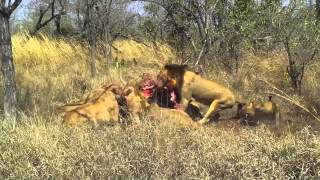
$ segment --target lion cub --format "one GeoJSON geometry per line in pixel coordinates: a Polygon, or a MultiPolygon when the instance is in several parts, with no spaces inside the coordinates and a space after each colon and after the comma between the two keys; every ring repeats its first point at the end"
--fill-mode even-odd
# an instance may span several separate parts
{"type": "Polygon", "coordinates": [[[257,104],[253,101],[251,102],[247,105],[243,106],[239,113],[242,118],[241,122],[252,126],[257,125],[261,123],[272,125],[272,126],[277,127],[279,126],[279,116],[280,116],[277,105],[273,100],[272,102],[272,96],[269,96],[269,97],[268,101],[261,104],[257,104]]]}

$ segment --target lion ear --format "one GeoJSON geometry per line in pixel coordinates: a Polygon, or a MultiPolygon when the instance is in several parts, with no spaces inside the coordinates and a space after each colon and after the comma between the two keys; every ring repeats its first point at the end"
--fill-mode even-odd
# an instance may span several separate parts
{"type": "Polygon", "coordinates": [[[239,109],[242,109],[246,104],[247,103],[243,103],[239,102],[237,105],[238,110],[239,109]]]}
{"type": "Polygon", "coordinates": [[[131,92],[132,94],[134,90],[132,89],[134,88],[129,88],[131,87],[127,88],[124,90],[122,95],[125,96],[127,96],[131,94],[131,92]]]}
{"type": "Polygon", "coordinates": [[[167,64],[162,68],[165,69],[171,69],[169,68],[173,65],[169,64],[167,64]]]}
{"type": "Polygon", "coordinates": [[[148,73],[143,73],[141,76],[141,78],[147,77],[151,75],[148,73]]]}
{"type": "Polygon", "coordinates": [[[182,64],[182,67],[184,70],[188,68],[188,65],[184,64],[183,66],[182,64]]]}
{"type": "Polygon", "coordinates": [[[119,87],[112,87],[108,90],[111,91],[113,94],[118,95],[121,90],[119,87]]]}
{"type": "Polygon", "coordinates": [[[175,79],[171,79],[171,80],[170,84],[174,86],[178,83],[177,82],[175,79]]]}

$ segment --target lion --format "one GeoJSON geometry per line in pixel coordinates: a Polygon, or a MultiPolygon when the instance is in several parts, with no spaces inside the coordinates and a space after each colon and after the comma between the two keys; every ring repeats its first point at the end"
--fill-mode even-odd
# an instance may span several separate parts
{"type": "Polygon", "coordinates": [[[89,92],[89,94],[82,98],[78,101],[74,103],[68,104],[65,106],[72,106],[81,105],[92,102],[96,101],[104,92],[109,91],[113,92],[116,98],[120,105],[121,104],[123,103],[123,98],[121,95],[123,91],[123,88],[119,85],[115,84],[111,84],[109,85],[104,85],[100,88],[99,89],[95,89],[89,92]]]}
{"type": "Polygon", "coordinates": [[[187,107],[193,97],[197,102],[210,106],[208,110],[203,117],[198,123],[202,124],[206,124],[210,121],[210,117],[216,114],[220,111],[228,108],[232,108],[236,102],[234,94],[228,88],[213,81],[208,80],[203,78],[195,73],[191,71],[187,70],[187,65],[170,64],[165,66],[160,72],[157,77],[157,87],[160,88],[166,87],[173,88],[177,96],[177,100],[181,105],[180,109],[186,111],[187,107]]]}
{"type": "Polygon", "coordinates": [[[148,106],[152,103],[156,103],[160,107],[173,109],[175,105],[174,99],[170,98],[173,94],[168,89],[164,88],[159,91],[160,90],[156,88],[156,83],[151,74],[147,73],[143,73],[142,76],[141,80],[138,83],[138,88],[140,96],[145,98],[148,106]]]}
{"type": "Polygon", "coordinates": [[[86,96],[78,101],[78,102],[65,105],[58,108],[59,112],[65,112],[64,123],[70,126],[81,125],[87,122],[92,123],[95,127],[102,123],[107,123],[114,124],[120,120],[119,115],[126,119],[131,116],[133,124],[140,124],[140,116],[144,109],[146,105],[144,100],[137,94],[137,90],[133,86],[129,86],[124,88],[122,86],[114,84],[110,85],[106,85],[99,89],[96,89],[92,91],[86,96]]]}
{"type": "Polygon", "coordinates": [[[59,108],[60,111],[65,112],[64,119],[63,123],[69,126],[77,126],[82,125],[88,122],[94,126],[95,128],[103,124],[109,124],[113,125],[118,122],[119,118],[119,108],[117,100],[113,92],[108,89],[100,89],[90,93],[85,100],[82,100],[77,103],[65,105],[59,108]]]}
{"type": "Polygon", "coordinates": [[[252,126],[260,124],[260,123],[269,124],[275,127],[279,127],[280,115],[280,113],[276,104],[272,99],[272,96],[268,96],[268,101],[261,104],[258,104],[253,101],[246,105],[241,108],[239,113],[242,118],[241,117],[241,122],[252,126]]]}
{"type": "MultiPolygon", "coordinates": [[[[159,107],[164,108],[175,109],[179,107],[178,104],[176,95],[173,89],[170,89],[166,87],[161,89],[157,88],[156,86],[156,82],[153,78],[151,74],[147,73],[143,73],[142,76],[141,80],[137,83],[139,93],[142,98],[146,100],[146,102],[147,106],[148,106],[153,103],[158,105],[159,107]]],[[[198,103],[193,99],[189,104],[187,109],[186,111],[189,116],[194,120],[198,120],[199,118],[203,118],[202,113],[201,115],[200,108],[199,103],[198,103]]]]}
{"type": "Polygon", "coordinates": [[[146,116],[157,122],[161,123],[168,124],[179,127],[198,128],[200,127],[198,123],[194,122],[191,118],[186,112],[179,110],[173,109],[163,108],[154,103],[153,102],[146,110],[146,116]]]}
{"type": "Polygon", "coordinates": [[[138,94],[138,92],[134,86],[130,86],[126,88],[125,88],[122,94],[123,97],[125,97],[127,105],[128,112],[131,117],[134,124],[140,124],[140,117],[143,112],[149,104],[148,105],[147,101],[140,97],[142,96],[138,94]]]}
{"type": "Polygon", "coordinates": [[[172,124],[187,127],[195,127],[196,125],[189,116],[188,114],[182,111],[178,110],[160,107],[156,102],[148,101],[147,98],[145,91],[144,93],[140,91],[140,87],[136,88],[133,86],[128,86],[123,92],[123,96],[127,97],[126,98],[127,105],[129,114],[131,117],[135,125],[139,125],[141,123],[140,120],[140,116],[143,114],[147,116],[152,118],[153,120],[157,120],[161,122],[165,121],[172,124]]]}

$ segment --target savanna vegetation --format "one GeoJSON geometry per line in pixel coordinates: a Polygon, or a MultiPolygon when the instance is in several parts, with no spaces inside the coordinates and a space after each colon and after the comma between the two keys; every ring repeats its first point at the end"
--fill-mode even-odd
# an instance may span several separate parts
{"type": "Polygon", "coordinates": [[[82,179],[127,178],[171,178],[192,179],[196,178],[243,179],[320,179],[320,114],[320,57],[318,52],[320,32],[320,1],[290,0],[286,1],[274,0],[253,1],[249,0],[167,0],[116,0],[83,1],[79,0],[33,0],[29,3],[18,1],[0,1],[0,50],[3,72],[0,85],[1,102],[0,141],[0,179],[82,179]],[[147,115],[142,117],[142,124],[137,127],[122,125],[93,129],[89,127],[70,128],[62,125],[62,115],[55,110],[60,105],[77,100],[90,91],[108,83],[129,84],[138,81],[142,74],[146,72],[155,76],[165,63],[188,64],[190,68],[207,78],[218,82],[231,89],[239,100],[248,102],[253,100],[263,102],[272,94],[281,114],[280,125],[277,129],[270,128],[266,125],[250,126],[239,125],[233,121],[225,121],[215,126],[208,125],[202,128],[189,128],[172,125],[168,119],[157,122],[147,115]],[[22,18],[19,8],[28,9],[22,18]],[[3,23],[10,26],[9,34],[3,23]],[[9,55],[12,41],[12,59],[9,55]]]}

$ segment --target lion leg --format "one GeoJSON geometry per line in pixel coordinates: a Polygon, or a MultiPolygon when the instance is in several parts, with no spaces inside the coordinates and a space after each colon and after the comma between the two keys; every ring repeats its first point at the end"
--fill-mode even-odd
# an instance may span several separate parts
{"type": "Polygon", "coordinates": [[[181,110],[186,111],[189,103],[189,100],[187,99],[182,99],[180,105],[181,103],[181,110]]]}
{"type": "Polygon", "coordinates": [[[204,116],[199,122],[198,120],[198,123],[203,124],[208,123],[210,120],[210,116],[217,111],[220,106],[220,102],[216,100],[214,100],[211,104],[208,110],[204,116]]]}
{"type": "Polygon", "coordinates": [[[140,118],[138,114],[139,113],[135,113],[133,114],[132,115],[132,121],[134,122],[131,122],[135,125],[140,125],[141,123],[140,118]]]}
{"type": "Polygon", "coordinates": [[[181,106],[181,110],[185,111],[186,113],[189,104],[191,100],[191,96],[192,96],[191,92],[186,89],[183,89],[181,93],[182,93],[181,96],[181,100],[180,104],[181,106]]]}

